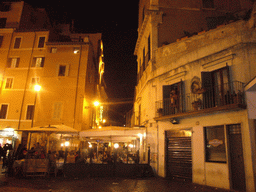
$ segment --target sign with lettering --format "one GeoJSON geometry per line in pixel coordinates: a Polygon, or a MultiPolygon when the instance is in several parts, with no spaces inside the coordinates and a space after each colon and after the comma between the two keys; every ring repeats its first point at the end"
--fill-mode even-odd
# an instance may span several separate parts
{"type": "Polygon", "coordinates": [[[212,139],[214,140],[210,140],[209,143],[211,145],[214,147],[216,147],[224,143],[222,142],[224,141],[217,139],[212,139]]]}

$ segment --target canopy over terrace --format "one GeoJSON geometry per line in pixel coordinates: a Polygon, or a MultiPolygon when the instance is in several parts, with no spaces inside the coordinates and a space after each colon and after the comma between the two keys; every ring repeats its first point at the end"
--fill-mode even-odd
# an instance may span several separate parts
{"type": "Polygon", "coordinates": [[[18,130],[24,132],[28,132],[30,133],[29,136],[28,148],[30,148],[31,140],[32,133],[46,133],[48,137],[47,138],[47,147],[46,152],[48,152],[49,146],[49,138],[50,134],[54,133],[57,134],[67,134],[72,136],[74,135],[78,135],[79,133],[79,132],[71,127],[62,124],[60,125],[52,125],[36,127],[21,129],[18,130]]]}
{"type": "MultiPolygon", "coordinates": [[[[144,128],[131,128],[112,126],[107,126],[109,127],[104,127],[100,129],[92,129],[80,132],[79,136],[80,136],[81,140],[83,140],[91,144],[97,144],[97,153],[98,155],[99,144],[107,144],[108,142],[108,147],[111,153],[111,151],[115,148],[114,144],[118,143],[118,146],[132,146],[132,150],[131,153],[139,152],[139,156],[142,157],[146,143],[145,141],[146,135],[146,129],[144,128]]],[[[122,147],[118,149],[121,151],[122,147]]]]}
{"type": "Polygon", "coordinates": [[[146,132],[145,128],[129,128],[114,126],[109,126],[99,129],[92,129],[84,131],[81,131],[79,135],[81,139],[82,138],[85,138],[90,141],[103,140],[101,141],[110,142],[130,142],[137,139],[141,139],[145,137],[146,132]]]}

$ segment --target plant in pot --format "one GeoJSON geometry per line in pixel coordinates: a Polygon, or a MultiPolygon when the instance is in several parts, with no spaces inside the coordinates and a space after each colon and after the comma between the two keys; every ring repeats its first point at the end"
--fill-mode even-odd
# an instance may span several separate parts
{"type": "Polygon", "coordinates": [[[199,99],[197,100],[192,102],[192,106],[194,110],[200,110],[202,105],[202,103],[201,99],[199,99]]]}
{"type": "Polygon", "coordinates": [[[164,115],[163,114],[163,108],[159,108],[158,107],[157,112],[159,115],[160,116],[164,115]]]}

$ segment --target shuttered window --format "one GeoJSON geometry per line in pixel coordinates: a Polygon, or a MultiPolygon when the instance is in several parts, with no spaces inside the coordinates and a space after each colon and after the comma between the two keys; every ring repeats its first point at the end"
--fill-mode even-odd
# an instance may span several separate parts
{"type": "Polygon", "coordinates": [[[27,106],[27,110],[26,119],[28,120],[32,120],[34,115],[34,105],[29,105],[27,106]]]}
{"type": "Polygon", "coordinates": [[[56,120],[60,120],[61,118],[62,113],[63,103],[61,102],[55,102],[53,108],[53,119],[56,120]]]}
{"type": "Polygon", "coordinates": [[[7,104],[2,104],[1,106],[0,115],[0,119],[6,119],[8,106],[7,104]]]}

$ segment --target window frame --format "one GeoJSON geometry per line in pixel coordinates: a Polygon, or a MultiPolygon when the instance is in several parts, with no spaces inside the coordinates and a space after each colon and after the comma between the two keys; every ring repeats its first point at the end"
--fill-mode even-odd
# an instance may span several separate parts
{"type": "Polygon", "coordinates": [[[8,114],[9,104],[5,103],[3,103],[1,104],[0,113],[0,119],[7,119],[8,114]],[[4,118],[2,118],[2,106],[5,105],[7,106],[6,111],[4,115],[4,118]]]}
{"type": "Polygon", "coordinates": [[[37,48],[41,48],[39,49],[44,48],[45,48],[46,36],[40,36],[39,35],[38,40],[37,48]],[[43,45],[41,45],[42,41],[41,43],[41,38],[44,38],[43,45]]]}
{"type": "Polygon", "coordinates": [[[57,49],[58,51],[57,47],[51,47],[50,49],[50,53],[57,53],[57,49]]]}
{"type": "Polygon", "coordinates": [[[12,89],[13,87],[14,82],[14,78],[12,77],[6,77],[5,83],[5,87],[4,85],[5,89],[12,89]],[[10,79],[12,80],[11,83],[11,85],[10,82],[7,81],[10,79]],[[10,86],[7,87],[7,82],[8,84],[9,85],[10,83],[10,86]]]}
{"type": "Polygon", "coordinates": [[[13,45],[13,49],[20,49],[21,47],[22,41],[22,37],[17,36],[16,38],[15,36],[14,44],[13,45]],[[19,46],[18,47],[14,47],[16,46],[16,40],[19,39],[20,39],[19,46]]]}
{"type": "Polygon", "coordinates": [[[4,35],[0,35],[0,49],[2,47],[4,38],[4,35]]]}
{"type": "Polygon", "coordinates": [[[222,163],[226,164],[228,162],[228,158],[227,151],[228,151],[227,144],[227,139],[226,126],[224,125],[219,125],[217,126],[208,126],[204,127],[204,132],[205,154],[205,162],[214,163],[222,163]],[[221,153],[225,155],[225,160],[218,160],[210,159],[209,156],[209,151],[208,142],[209,142],[212,141],[213,147],[217,147],[221,145],[223,145],[225,151],[221,153]],[[219,142],[222,140],[216,138],[211,140],[207,141],[207,129],[218,129],[221,128],[223,129],[223,135],[221,139],[223,139],[223,143],[219,142]],[[214,146],[215,145],[217,146],[214,146]]]}
{"type": "Polygon", "coordinates": [[[10,68],[15,69],[13,68],[18,68],[19,67],[20,59],[19,57],[10,57],[9,59],[8,57],[7,63],[7,67],[10,68]],[[13,60],[16,59],[15,67],[13,64],[13,60]]]}
{"type": "Polygon", "coordinates": [[[53,107],[52,119],[55,120],[61,120],[63,112],[63,102],[59,101],[58,102],[54,102],[53,107]],[[60,109],[57,109],[58,106],[60,109]]]}
{"type": "Polygon", "coordinates": [[[31,78],[30,89],[34,89],[34,87],[36,84],[40,84],[40,77],[33,77],[31,78]],[[35,80],[34,82],[32,81],[35,80]]]}
{"type": "Polygon", "coordinates": [[[58,65],[57,76],[60,77],[67,77],[69,74],[69,65],[67,64],[60,64],[58,65]],[[64,71],[65,74],[64,75],[60,75],[60,68],[61,66],[65,66],[65,73],[64,71]]]}
{"type": "Polygon", "coordinates": [[[45,57],[43,56],[35,56],[37,57],[33,57],[32,66],[30,67],[37,68],[43,68],[44,66],[45,61],[45,57]],[[37,61],[39,59],[41,59],[40,66],[38,66],[37,61]]]}
{"type": "Polygon", "coordinates": [[[25,119],[28,120],[33,120],[34,116],[35,109],[35,105],[28,104],[26,110],[26,115],[25,119]],[[33,106],[33,111],[29,113],[31,114],[28,114],[29,110],[29,106],[30,107],[33,106]]]}

